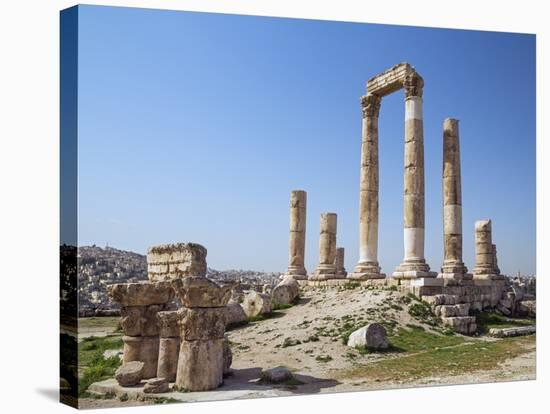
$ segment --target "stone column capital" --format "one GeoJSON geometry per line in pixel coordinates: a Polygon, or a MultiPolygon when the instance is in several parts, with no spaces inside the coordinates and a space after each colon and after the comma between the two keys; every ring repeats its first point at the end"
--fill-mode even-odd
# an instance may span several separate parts
{"type": "Polygon", "coordinates": [[[415,97],[423,97],[423,90],[424,82],[422,77],[416,72],[409,72],[405,77],[403,84],[403,86],[406,98],[415,97]]]}
{"type": "Polygon", "coordinates": [[[379,114],[381,103],[382,98],[377,95],[368,93],[370,94],[365,95],[361,97],[361,103],[363,115],[363,118],[369,117],[373,118],[374,117],[378,118],[379,114]]]}

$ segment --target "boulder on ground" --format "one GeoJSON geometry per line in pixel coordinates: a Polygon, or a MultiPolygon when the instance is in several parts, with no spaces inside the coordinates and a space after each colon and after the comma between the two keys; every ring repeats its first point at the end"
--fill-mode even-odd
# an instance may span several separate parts
{"type": "Polygon", "coordinates": [[[273,368],[262,370],[260,380],[271,383],[278,383],[286,381],[292,379],[292,374],[287,368],[283,367],[277,367],[273,368]]]}
{"type": "Polygon", "coordinates": [[[284,305],[292,304],[298,297],[299,293],[299,286],[295,279],[291,276],[287,276],[274,288],[272,292],[272,296],[273,302],[284,305]]]}
{"type": "Polygon", "coordinates": [[[500,338],[505,337],[528,335],[536,333],[536,325],[519,327],[505,328],[491,328],[489,331],[489,335],[500,338]]]}
{"type": "Polygon", "coordinates": [[[236,326],[247,323],[247,316],[242,307],[240,303],[231,302],[226,305],[225,310],[226,326],[228,327],[232,326],[236,326]]]}
{"type": "Polygon", "coordinates": [[[524,300],[520,302],[519,301],[518,312],[520,316],[536,317],[536,300],[524,300]]]}
{"type": "Polygon", "coordinates": [[[143,377],[143,373],[144,363],[140,361],[133,361],[122,364],[116,371],[115,374],[115,378],[121,386],[131,386],[136,385],[140,382],[143,377]]]}
{"type": "Polygon", "coordinates": [[[347,345],[351,347],[366,347],[373,350],[386,349],[389,347],[386,331],[383,325],[376,323],[371,323],[353,332],[349,337],[347,345]]]}
{"type": "Polygon", "coordinates": [[[223,375],[227,375],[230,374],[231,370],[232,358],[232,353],[229,340],[226,336],[224,339],[223,346],[223,375]]]}
{"type": "Polygon", "coordinates": [[[249,291],[245,296],[243,300],[242,307],[245,313],[248,318],[255,317],[262,315],[268,314],[272,312],[272,303],[271,299],[268,295],[254,291],[249,291]]]}
{"type": "Polygon", "coordinates": [[[144,393],[165,393],[170,391],[168,390],[170,390],[168,381],[164,378],[152,378],[147,381],[143,389],[144,393]]]}

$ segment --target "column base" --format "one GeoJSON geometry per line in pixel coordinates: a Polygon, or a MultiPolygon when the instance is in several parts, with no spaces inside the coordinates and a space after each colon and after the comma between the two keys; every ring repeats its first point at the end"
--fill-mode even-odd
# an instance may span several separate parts
{"type": "Polygon", "coordinates": [[[429,265],[425,263],[425,260],[406,260],[396,268],[392,275],[393,278],[402,279],[430,278],[434,278],[437,277],[437,272],[430,271],[429,265]]]}
{"type": "Polygon", "coordinates": [[[386,275],[380,272],[381,269],[378,262],[367,261],[363,262],[359,262],[355,267],[353,273],[348,273],[347,277],[348,279],[357,280],[381,279],[386,277],[386,275]]]}
{"type": "Polygon", "coordinates": [[[467,269],[463,262],[455,261],[450,261],[448,262],[443,264],[442,268],[441,269],[441,274],[465,274],[467,273],[467,269]]]}
{"type": "Polygon", "coordinates": [[[473,274],[473,279],[476,280],[504,280],[506,277],[502,275],[494,274],[473,274]]]}
{"type": "Polygon", "coordinates": [[[308,278],[306,269],[302,266],[288,266],[287,271],[287,272],[283,274],[283,277],[287,276],[291,276],[296,280],[307,280],[308,278]]]}
{"type": "Polygon", "coordinates": [[[348,273],[346,272],[338,272],[335,274],[335,278],[338,279],[345,279],[347,277],[348,273]]]}
{"type": "Polygon", "coordinates": [[[335,279],[336,277],[336,269],[334,265],[330,265],[320,264],[315,271],[315,272],[308,277],[308,280],[324,280],[335,279]]]}

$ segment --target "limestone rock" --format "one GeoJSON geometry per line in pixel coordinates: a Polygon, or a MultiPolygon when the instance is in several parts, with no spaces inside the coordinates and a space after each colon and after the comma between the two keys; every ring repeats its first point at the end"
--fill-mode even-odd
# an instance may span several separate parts
{"type": "Polygon", "coordinates": [[[232,287],[230,285],[224,286],[220,286],[211,280],[204,277],[189,276],[184,279],[176,279],[171,282],[173,288],[177,296],[180,300],[183,306],[189,308],[212,307],[224,307],[228,302],[231,296],[231,291],[232,287]]]}
{"type": "Polygon", "coordinates": [[[190,341],[201,340],[220,339],[224,337],[226,320],[225,321],[226,307],[219,308],[184,308],[179,310],[180,318],[179,322],[180,330],[180,337],[185,340],[190,341]]]}
{"type": "Polygon", "coordinates": [[[272,292],[272,296],[273,302],[284,305],[292,304],[298,297],[299,293],[299,286],[297,281],[291,276],[287,276],[274,288],[272,292]]]}
{"type": "Polygon", "coordinates": [[[522,316],[536,317],[536,300],[524,300],[520,302],[519,303],[518,313],[522,316]]]}
{"type": "Polygon", "coordinates": [[[465,316],[459,316],[455,317],[443,317],[441,318],[444,324],[452,327],[456,332],[468,335],[475,333],[477,328],[476,321],[475,317],[465,316]]]}
{"type": "Polygon", "coordinates": [[[174,298],[174,293],[169,283],[163,282],[158,283],[144,282],[138,282],[136,283],[125,283],[108,285],[107,290],[109,297],[115,302],[123,306],[142,306],[158,304],[164,304],[169,302],[174,298]]]}
{"type": "Polygon", "coordinates": [[[283,367],[277,367],[273,368],[262,370],[260,380],[271,383],[278,383],[286,381],[292,379],[292,374],[287,368],[283,367]]]}
{"type": "Polygon", "coordinates": [[[168,381],[164,378],[153,378],[149,380],[148,380],[145,385],[143,391],[145,393],[165,393],[170,391],[168,390],[170,390],[168,381]]]}
{"type": "Polygon", "coordinates": [[[247,323],[247,316],[242,307],[240,303],[228,303],[225,308],[225,318],[227,327],[236,326],[247,323]]]}
{"type": "Polygon", "coordinates": [[[149,281],[164,281],[184,278],[190,276],[206,276],[207,268],[206,261],[207,249],[201,245],[194,243],[178,243],[174,244],[166,244],[149,247],[147,254],[148,274],[149,281]]]}
{"type": "Polygon", "coordinates": [[[268,295],[260,293],[253,291],[248,292],[243,299],[242,307],[245,313],[248,318],[271,313],[272,311],[272,303],[271,299],[268,295]]]}
{"type": "Polygon", "coordinates": [[[528,335],[536,333],[536,326],[534,325],[532,326],[517,327],[507,328],[491,328],[489,331],[489,335],[500,338],[505,337],[519,336],[524,335],[528,335]]]}
{"type": "Polygon", "coordinates": [[[353,332],[349,337],[347,345],[351,347],[366,347],[373,350],[386,349],[389,347],[385,328],[380,323],[371,323],[353,332]]]}
{"type": "Polygon", "coordinates": [[[115,378],[121,386],[132,386],[137,384],[142,380],[143,374],[144,363],[139,361],[133,361],[122,364],[116,371],[115,374],[115,378]]]}
{"type": "Polygon", "coordinates": [[[180,337],[168,337],[166,338],[160,338],[158,356],[157,377],[164,378],[168,381],[171,382],[175,381],[177,372],[177,364],[179,356],[180,341],[180,337]]]}
{"type": "Polygon", "coordinates": [[[223,339],[214,339],[206,341],[190,341],[182,340],[180,348],[180,353],[178,361],[178,368],[176,382],[176,387],[182,389],[186,389],[190,391],[203,391],[215,389],[223,383],[223,370],[224,366],[223,349],[223,339]]]}
{"type": "Polygon", "coordinates": [[[227,375],[231,372],[232,356],[232,351],[230,345],[230,343],[227,337],[225,337],[223,343],[223,375],[227,375]]]}

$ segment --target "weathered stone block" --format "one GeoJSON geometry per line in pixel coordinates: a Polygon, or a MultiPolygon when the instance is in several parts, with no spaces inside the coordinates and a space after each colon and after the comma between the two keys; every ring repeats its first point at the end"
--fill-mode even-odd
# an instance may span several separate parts
{"type": "Polygon", "coordinates": [[[226,321],[225,318],[226,310],[224,306],[220,308],[184,308],[179,310],[180,318],[179,324],[180,328],[180,337],[186,341],[202,340],[219,339],[224,337],[226,321]]]}
{"type": "Polygon", "coordinates": [[[166,281],[183,278],[190,276],[206,276],[207,267],[206,262],[207,251],[205,247],[195,243],[178,243],[174,244],[166,244],[150,247],[147,254],[148,272],[149,281],[166,281]]]}
{"type": "Polygon", "coordinates": [[[223,381],[223,370],[224,366],[223,349],[223,339],[214,339],[206,341],[189,341],[183,340],[181,343],[176,382],[176,386],[181,389],[185,389],[191,391],[205,391],[214,389],[221,385],[223,381]]]}
{"type": "Polygon", "coordinates": [[[125,283],[108,285],[107,290],[109,297],[115,302],[123,306],[142,306],[158,304],[164,304],[169,302],[174,298],[174,293],[169,283],[163,282],[159,283],[143,282],[137,283],[125,283]]]}
{"type": "Polygon", "coordinates": [[[232,285],[220,286],[209,279],[202,277],[189,276],[184,279],[176,279],[171,281],[172,286],[177,296],[180,300],[183,306],[189,308],[208,307],[224,307],[228,302],[231,296],[232,285]]]}

